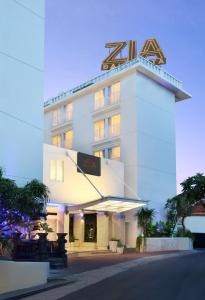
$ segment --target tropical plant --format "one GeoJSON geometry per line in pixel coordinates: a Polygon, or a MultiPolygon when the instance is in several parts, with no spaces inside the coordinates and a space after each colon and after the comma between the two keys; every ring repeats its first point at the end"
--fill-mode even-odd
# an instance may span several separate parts
{"type": "Polygon", "coordinates": [[[11,236],[12,232],[20,231],[20,227],[29,228],[31,221],[40,217],[45,216],[44,210],[45,204],[48,199],[49,192],[47,187],[42,183],[34,179],[23,187],[18,187],[14,181],[3,176],[3,172],[0,167],[0,234],[1,238],[5,240],[7,236],[11,236]]]}
{"type": "Polygon", "coordinates": [[[136,242],[136,249],[140,252],[142,252],[144,247],[146,244],[146,237],[142,234],[141,234],[137,237],[136,242]]]}
{"type": "Polygon", "coordinates": [[[148,237],[149,235],[149,230],[153,220],[155,214],[155,210],[154,209],[142,208],[137,212],[137,214],[136,215],[138,219],[138,225],[141,227],[144,237],[148,237]]]}
{"type": "Polygon", "coordinates": [[[165,207],[167,210],[167,219],[170,224],[171,224],[172,228],[172,232],[173,232],[176,225],[179,220],[181,221],[182,227],[182,231],[185,235],[186,230],[184,222],[186,217],[191,215],[193,208],[197,202],[205,197],[205,177],[202,173],[197,173],[196,175],[188,178],[180,184],[182,187],[182,192],[174,197],[170,199],[167,200],[165,207]]]}
{"type": "Polygon", "coordinates": [[[171,233],[172,229],[169,223],[168,222],[160,221],[158,222],[154,223],[156,224],[151,224],[149,230],[149,234],[148,232],[149,237],[167,237],[171,236],[171,233]]]}
{"type": "Polygon", "coordinates": [[[53,232],[53,229],[45,222],[40,222],[40,227],[45,233],[49,233],[53,232]]]}
{"type": "Polygon", "coordinates": [[[193,239],[194,239],[194,236],[191,231],[187,230],[184,231],[181,227],[180,229],[178,229],[176,233],[173,235],[176,237],[187,237],[193,239]]]}

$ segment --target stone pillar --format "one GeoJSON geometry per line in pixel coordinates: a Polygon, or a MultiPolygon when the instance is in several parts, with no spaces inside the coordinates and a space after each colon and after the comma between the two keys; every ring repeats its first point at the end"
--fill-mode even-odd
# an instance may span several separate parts
{"type": "Polygon", "coordinates": [[[112,237],[110,238],[118,239],[123,244],[125,244],[125,219],[124,214],[120,213],[114,213],[112,216],[112,237]]]}
{"type": "Polygon", "coordinates": [[[109,239],[109,217],[107,214],[100,212],[97,215],[97,248],[101,250],[106,250],[108,249],[109,239]]]}
{"type": "Polygon", "coordinates": [[[66,252],[65,246],[66,242],[67,242],[65,238],[66,234],[64,233],[59,233],[57,234],[58,236],[58,241],[57,239],[58,247],[58,257],[62,258],[63,259],[63,263],[65,268],[67,267],[67,254],[66,256],[67,250],[66,252]]]}
{"type": "Polygon", "coordinates": [[[83,216],[82,218],[80,214],[75,214],[74,217],[74,235],[75,239],[79,240],[74,242],[77,246],[78,242],[80,247],[84,241],[84,221],[83,216]]]}
{"type": "Polygon", "coordinates": [[[63,205],[59,207],[57,214],[57,233],[64,233],[64,210],[65,210],[63,205]]]}
{"type": "Polygon", "coordinates": [[[127,223],[126,226],[126,238],[125,236],[126,246],[129,248],[136,248],[136,240],[137,236],[142,232],[139,229],[137,224],[136,209],[132,209],[134,210],[127,211],[125,214],[125,222],[127,223]]]}
{"type": "Polygon", "coordinates": [[[66,233],[66,236],[65,237],[67,241],[66,245],[66,249],[68,248],[69,244],[69,218],[70,220],[69,215],[69,213],[65,213],[64,216],[64,233],[66,233]]]}
{"type": "Polygon", "coordinates": [[[45,233],[38,233],[39,238],[38,241],[38,252],[39,260],[42,261],[48,261],[49,254],[48,251],[48,244],[47,235],[49,234],[45,233]]]}

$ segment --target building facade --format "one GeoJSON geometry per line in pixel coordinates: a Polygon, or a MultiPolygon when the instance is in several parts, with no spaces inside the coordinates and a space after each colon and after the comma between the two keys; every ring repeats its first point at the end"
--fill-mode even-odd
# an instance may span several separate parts
{"type": "Polygon", "coordinates": [[[183,90],[182,83],[159,67],[154,65],[149,61],[141,57],[137,58],[105,73],[71,90],[49,100],[44,103],[45,130],[44,137],[45,143],[68,149],[72,149],[103,158],[122,162],[124,166],[124,197],[147,201],[148,206],[155,209],[157,219],[163,218],[165,201],[176,194],[175,117],[175,102],[190,98],[189,94],[183,90]]]}
{"type": "Polygon", "coordinates": [[[0,151],[0,167],[2,167],[7,177],[15,180],[18,184],[23,185],[28,181],[34,178],[42,180],[42,161],[43,153],[42,149],[43,143],[43,113],[42,108],[43,86],[44,46],[44,0],[27,1],[23,0],[5,0],[0,2],[0,33],[1,37],[0,52],[0,133],[3,140],[0,151]]]}

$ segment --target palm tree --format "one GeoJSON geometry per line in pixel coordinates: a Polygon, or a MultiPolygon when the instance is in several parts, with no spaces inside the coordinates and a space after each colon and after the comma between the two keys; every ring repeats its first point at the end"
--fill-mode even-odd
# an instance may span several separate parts
{"type": "Polygon", "coordinates": [[[138,225],[142,228],[143,234],[146,238],[148,235],[149,227],[152,223],[155,214],[155,210],[154,209],[142,208],[137,212],[137,214],[136,215],[138,219],[138,225]]]}

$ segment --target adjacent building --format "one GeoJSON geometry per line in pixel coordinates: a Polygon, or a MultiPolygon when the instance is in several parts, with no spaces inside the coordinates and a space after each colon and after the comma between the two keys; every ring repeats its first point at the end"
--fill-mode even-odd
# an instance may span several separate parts
{"type": "MultiPolygon", "coordinates": [[[[116,181],[120,182],[119,188],[120,194],[116,190],[109,194],[103,186],[100,190],[104,197],[111,196],[127,202],[131,199],[135,201],[141,201],[141,205],[146,204],[156,210],[156,219],[163,218],[165,201],[176,194],[176,158],[175,135],[175,103],[191,97],[182,87],[182,83],[161,68],[140,56],[135,59],[104,73],[93,79],[86,82],[71,90],[60,94],[44,103],[44,139],[45,143],[55,146],[52,151],[64,161],[66,160],[65,151],[69,149],[93,155],[110,164],[111,168],[113,163],[123,164],[123,175],[114,169],[115,177],[109,182],[109,186],[116,185],[116,181]],[[62,156],[62,150],[64,154],[64,160],[62,156]]],[[[60,184],[54,179],[48,181],[48,176],[44,172],[44,180],[51,190],[51,202],[50,206],[60,204],[64,214],[72,210],[69,206],[75,204],[76,213],[86,214],[86,204],[82,208],[81,204],[85,204],[84,200],[77,199],[77,195],[73,194],[72,200],[68,195],[70,186],[76,190],[81,188],[79,182],[67,181],[66,187],[59,188],[60,184]]],[[[118,231],[123,233],[125,237],[131,234],[131,238],[126,246],[134,247],[137,233],[136,208],[120,211],[116,208],[111,214],[118,214],[118,219],[124,221],[118,222],[118,231]]],[[[91,213],[110,213],[96,206],[91,213]]],[[[70,225],[64,222],[64,231],[69,232],[70,225]]],[[[80,241],[81,246],[85,241],[81,235],[80,241]]],[[[64,172],[67,173],[67,167],[64,162],[64,172]]],[[[49,154],[49,160],[53,160],[52,155],[49,154]]],[[[86,199],[87,203],[95,199],[86,199]]],[[[111,238],[116,238],[111,231],[111,238]]],[[[121,241],[126,244],[126,237],[121,241]]],[[[92,181],[95,176],[91,175],[92,181]]],[[[87,205],[88,210],[91,205],[87,205]]],[[[47,160],[47,169],[49,163],[47,160]]]]}
{"type": "Polygon", "coordinates": [[[43,154],[43,113],[42,108],[43,86],[44,48],[44,0],[27,1],[23,0],[2,0],[0,3],[0,34],[1,38],[0,49],[0,133],[2,140],[0,151],[0,167],[2,167],[7,177],[15,180],[18,184],[23,185],[28,181],[34,178],[42,180],[43,154]]]}

